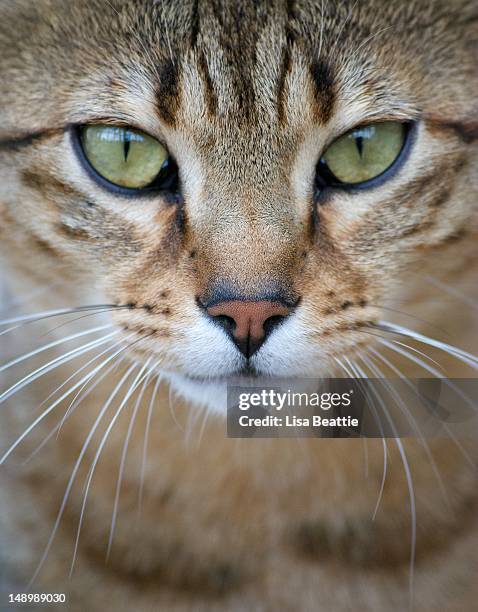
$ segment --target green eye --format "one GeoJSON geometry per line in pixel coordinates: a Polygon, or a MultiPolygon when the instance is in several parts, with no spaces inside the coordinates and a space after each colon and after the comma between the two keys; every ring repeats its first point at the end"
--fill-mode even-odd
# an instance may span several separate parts
{"type": "Polygon", "coordinates": [[[101,176],[115,185],[131,189],[139,189],[150,186],[163,172],[167,173],[170,163],[170,159],[167,149],[153,138],[139,131],[124,127],[104,125],[90,125],[82,128],[80,133],[83,149],[86,157],[93,168],[101,176]]]}
{"type": "Polygon", "coordinates": [[[403,123],[395,122],[384,122],[361,127],[355,129],[336,140],[326,151],[321,161],[322,168],[332,175],[331,179],[335,182],[352,185],[368,181],[382,174],[393,164],[400,154],[406,138],[406,128],[403,123]]]}

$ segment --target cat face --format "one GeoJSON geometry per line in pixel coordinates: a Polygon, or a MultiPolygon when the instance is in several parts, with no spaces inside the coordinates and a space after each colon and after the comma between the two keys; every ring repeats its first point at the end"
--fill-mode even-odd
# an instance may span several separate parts
{"type": "Polygon", "coordinates": [[[153,355],[167,372],[188,381],[217,380],[243,374],[285,376],[328,375],[336,357],[355,350],[372,339],[364,330],[379,319],[383,302],[422,262],[445,252],[459,258],[460,244],[474,231],[477,199],[476,138],[476,6],[474,2],[311,2],[105,2],[82,0],[72,3],[40,0],[34,3],[19,1],[0,7],[1,84],[0,169],[0,233],[6,256],[35,274],[76,276],[78,285],[97,288],[110,303],[125,306],[110,315],[128,338],[136,340],[130,351],[141,358],[153,355]]]}

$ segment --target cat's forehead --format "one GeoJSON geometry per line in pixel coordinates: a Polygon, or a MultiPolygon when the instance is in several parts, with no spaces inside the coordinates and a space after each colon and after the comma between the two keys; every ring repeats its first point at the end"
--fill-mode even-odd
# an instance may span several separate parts
{"type": "MultiPolygon", "coordinates": [[[[470,61],[456,21],[458,15],[463,23],[473,14],[473,1],[457,0],[451,5],[440,0],[425,3],[412,0],[385,3],[381,0],[341,1],[319,0],[257,1],[207,0],[178,2],[143,0],[137,2],[88,0],[66,3],[59,0],[40,0],[34,5],[21,1],[0,10],[2,36],[10,41],[2,58],[7,76],[0,88],[6,110],[5,123],[19,124],[14,109],[22,105],[18,91],[49,88],[42,104],[27,109],[33,128],[106,118],[117,118],[156,134],[159,121],[169,127],[187,129],[206,144],[209,136],[222,138],[226,132],[230,142],[249,138],[250,143],[287,133],[287,128],[304,131],[335,121],[334,130],[340,132],[357,122],[414,117],[424,103],[447,109],[456,102],[453,89],[469,87],[462,77],[470,61]],[[18,56],[23,58],[22,73],[15,69],[18,56]],[[444,88],[441,76],[446,70],[448,87],[444,88]],[[7,27],[10,18],[16,27],[7,27]]],[[[460,104],[469,97],[464,95],[458,100],[460,104]]]]}
{"type": "Polygon", "coordinates": [[[127,74],[126,80],[142,80],[141,88],[154,88],[162,120],[172,124],[182,102],[192,117],[206,116],[208,120],[232,118],[232,125],[270,122],[274,125],[306,119],[315,124],[324,124],[340,111],[340,102],[346,102],[348,109],[357,104],[365,118],[374,113],[385,118],[396,110],[406,113],[415,102],[415,95],[426,85],[432,85],[434,74],[434,55],[439,54],[437,69],[447,65],[446,48],[454,43],[446,32],[446,25],[436,31],[441,5],[440,0],[429,3],[411,1],[387,3],[369,0],[335,2],[320,0],[256,1],[207,0],[199,2],[158,2],[120,3],[112,15],[113,22],[105,24],[104,38],[110,41],[119,60],[117,68],[110,66],[112,72],[127,74]]]}
{"type": "MultiPolygon", "coordinates": [[[[198,138],[208,141],[200,125],[214,136],[225,129],[234,138],[241,134],[242,141],[249,133],[255,142],[259,131],[265,139],[269,127],[276,134],[282,127],[309,129],[311,125],[324,125],[338,115],[345,121],[370,120],[377,118],[409,116],[415,109],[407,54],[401,52],[400,31],[406,25],[396,18],[400,3],[389,13],[383,10],[378,18],[373,1],[365,0],[358,6],[356,2],[331,3],[327,2],[251,2],[210,1],[195,3],[151,3],[117,4],[111,14],[111,20],[100,26],[105,31],[93,41],[95,45],[111,47],[115,61],[102,63],[112,55],[97,54],[87,74],[79,76],[87,94],[96,87],[102,90],[102,98],[94,100],[95,108],[104,100],[104,107],[121,106],[126,115],[136,109],[146,117],[154,106],[161,121],[169,127],[190,127],[198,131],[198,138]]],[[[81,27],[73,36],[83,33],[81,27]]]]}
{"type": "Polygon", "coordinates": [[[252,119],[281,124],[285,119],[310,112],[315,123],[327,123],[335,112],[339,98],[346,98],[349,105],[359,98],[359,103],[380,106],[379,111],[384,113],[397,101],[390,77],[393,72],[396,89],[400,90],[400,80],[409,83],[408,59],[405,52],[392,57],[405,25],[400,19],[400,3],[395,3],[395,11],[377,13],[373,1],[331,3],[303,1],[293,2],[235,2],[214,0],[179,6],[175,10],[165,4],[157,4],[158,13],[150,18],[152,28],[139,51],[139,57],[155,64],[154,82],[157,76],[159,109],[165,121],[173,123],[180,92],[189,110],[196,109],[196,115],[206,112],[210,119],[232,117],[234,124],[242,122],[251,125],[252,119]],[[143,58],[144,44],[148,45],[149,57],[143,58]]]}

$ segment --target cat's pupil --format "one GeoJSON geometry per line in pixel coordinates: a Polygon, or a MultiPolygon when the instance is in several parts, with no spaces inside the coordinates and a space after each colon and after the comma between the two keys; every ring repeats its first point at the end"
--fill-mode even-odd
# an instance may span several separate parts
{"type": "Polygon", "coordinates": [[[363,151],[363,138],[362,136],[358,136],[356,139],[356,144],[360,157],[362,157],[363,151]]]}
{"type": "Polygon", "coordinates": [[[127,160],[130,148],[130,140],[127,136],[124,142],[124,160],[126,164],[127,160]]]}

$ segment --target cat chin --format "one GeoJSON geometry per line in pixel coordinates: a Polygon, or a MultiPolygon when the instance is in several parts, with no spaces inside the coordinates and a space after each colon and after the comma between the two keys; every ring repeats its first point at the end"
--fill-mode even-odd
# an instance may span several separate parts
{"type": "Polygon", "coordinates": [[[196,407],[202,408],[216,414],[225,416],[227,407],[227,393],[228,379],[204,380],[195,379],[176,373],[164,371],[162,373],[169,384],[172,392],[177,396],[196,407]]]}

